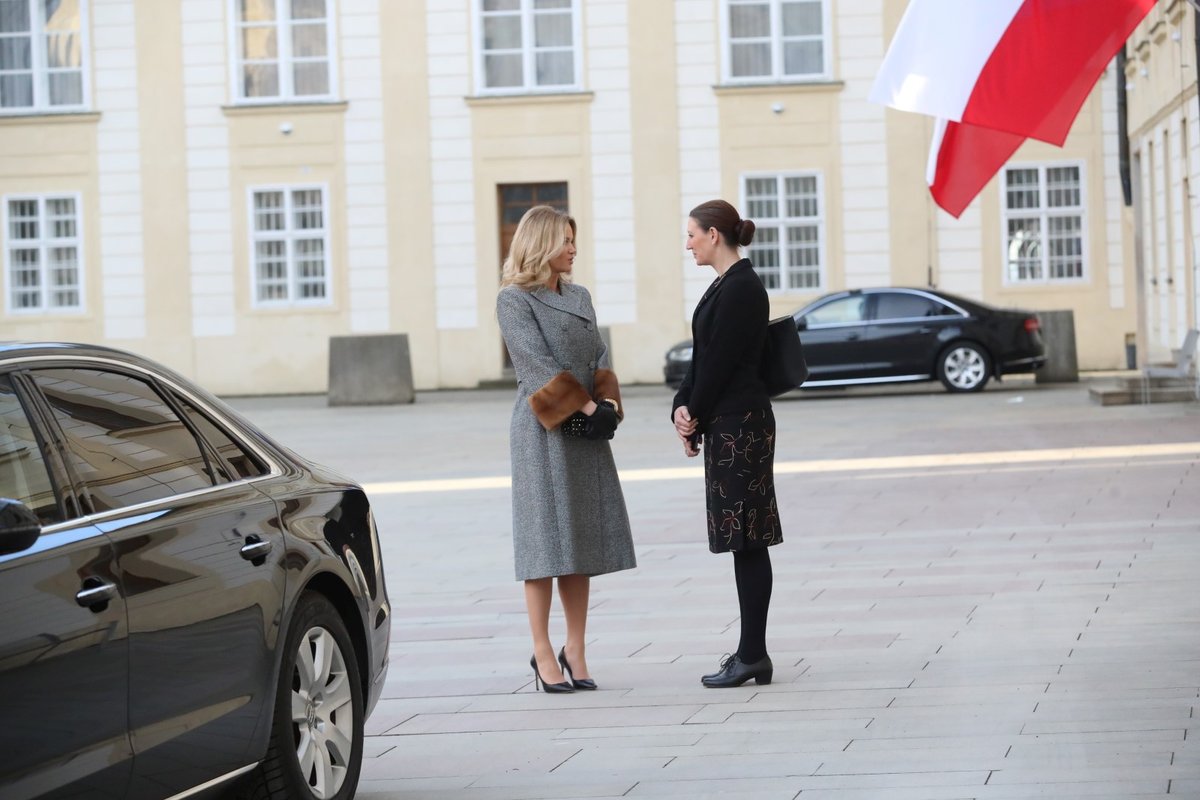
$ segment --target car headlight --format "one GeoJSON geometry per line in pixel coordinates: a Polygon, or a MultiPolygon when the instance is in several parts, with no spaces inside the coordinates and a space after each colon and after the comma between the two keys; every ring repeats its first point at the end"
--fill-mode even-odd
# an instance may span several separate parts
{"type": "Polygon", "coordinates": [[[667,355],[668,360],[682,362],[689,361],[692,359],[693,351],[693,347],[685,347],[670,351],[667,355]]]}

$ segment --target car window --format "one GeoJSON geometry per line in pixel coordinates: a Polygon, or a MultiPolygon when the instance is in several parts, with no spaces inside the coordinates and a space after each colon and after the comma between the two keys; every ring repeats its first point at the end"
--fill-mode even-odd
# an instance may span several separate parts
{"type": "Polygon", "coordinates": [[[30,371],[54,413],[67,443],[71,465],[88,489],[95,512],[111,510],[213,486],[207,464],[196,438],[147,381],[116,372],[72,368],[30,371]]]}
{"type": "Polygon", "coordinates": [[[852,295],[834,300],[806,313],[805,318],[810,327],[816,325],[856,323],[865,320],[866,295],[852,295]]]}
{"type": "Polygon", "coordinates": [[[260,462],[246,449],[235,441],[203,413],[182,397],[175,395],[176,400],[194,426],[213,448],[215,448],[234,471],[233,475],[226,474],[226,470],[219,464],[214,466],[226,482],[263,475],[267,471],[260,462]]]}
{"type": "Polygon", "coordinates": [[[32,511],[43,525],[64,521],[43,454],[28,418],[7,376],[0,376],[0,496],[19,501],[32,511]]]}
{"type": "Polygon", "coordinates": [[[945,305],[925,296],[905,293],[877,293],[876,319],[882,321],[892,319],[907,319],[942,316],[948,309],[945,305]]]}

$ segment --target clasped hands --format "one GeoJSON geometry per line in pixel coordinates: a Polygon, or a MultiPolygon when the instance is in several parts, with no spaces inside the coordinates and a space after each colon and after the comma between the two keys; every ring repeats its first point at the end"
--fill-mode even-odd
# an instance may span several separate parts
{"type": "Polygon", "coordinates": [[[699,455],[699,437],[697,431],[697,421],[691,416],[687,406],[680,406],[674,411],[673,418],[676,431],[683,445],[685,455],[690,458],[699,455]]]}
{"type": "Polygon", "coordinates": [[[615,409],[607,403],[599,403],[589,402],[583,411],[576,412],[574,416],[583,418],[584,424],[584,438],[591,440],[612,439],[620,420],[615,409]],[[588,414],[588,406],[593,407],[588,414]]]}

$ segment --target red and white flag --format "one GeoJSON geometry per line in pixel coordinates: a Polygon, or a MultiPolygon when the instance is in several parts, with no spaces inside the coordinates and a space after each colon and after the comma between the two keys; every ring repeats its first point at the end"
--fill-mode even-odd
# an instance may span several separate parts
{"type": "Polygon", "coordinates": [[[869,99],[895,108],[929,115],[938,118],[926,173],[936,203],[957,218],[1027,137],[1062,146],[1081,106],[1113,56],[1156,0],[911,0],[886,56],[869,99]]]}

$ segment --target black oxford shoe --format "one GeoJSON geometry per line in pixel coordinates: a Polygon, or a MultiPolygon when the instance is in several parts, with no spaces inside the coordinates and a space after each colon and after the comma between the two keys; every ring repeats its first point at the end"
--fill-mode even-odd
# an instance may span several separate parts
{"type": "Polygon", "coordinates": [[[735,654],[722,661],[720,671],[702,677],[702,684],[709,688],[726,688],[740,686],[752,678],[760,685],[767,685],[771,683],[773,675],[773,665],[769,656],[765,656],[761,660],[748,664],[742,662],[739,656],[735,654]]]}

